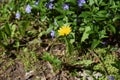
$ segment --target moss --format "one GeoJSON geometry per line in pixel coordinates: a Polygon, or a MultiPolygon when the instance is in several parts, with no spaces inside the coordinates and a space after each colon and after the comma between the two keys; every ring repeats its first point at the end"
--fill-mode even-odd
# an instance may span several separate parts
{"type": "MultiPolygon", "coordinates": [[[[119,71],[119,69],[118,69],[112,65],[117,63],[115,62],[116,58],[115,56],[111,54],[107,54],[103,59],[105,60],[103,61],[105,65],[105,67],[106,67],[109,74],[117,74],[119,71]]],[[[92,68],[95,70],[99,70],[104,72],[104,70],[102,64],[103,63],[99,63],[92,68]]]]}

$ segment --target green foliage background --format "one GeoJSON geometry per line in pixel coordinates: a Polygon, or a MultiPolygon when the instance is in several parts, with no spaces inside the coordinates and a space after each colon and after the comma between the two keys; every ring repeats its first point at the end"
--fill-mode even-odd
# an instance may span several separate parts
{"type": "MultiPolygon", "coordinates": [[[[116,44],[119,46],[120,34],[120,5],[120,1],[118,0],[107,0],[109,1],[101,0],[86,0],[86,3],[81,7],[79,7],[77,1],[71,0],[57,0],[53,1],[54,7],[53,9],[47,9],[45,5],[50,1],[48,0],[40,0],[38,4],[39,5],[34,5],[35,1],[33,0],[8,0],[10,1],[4,0],[6,1],[0,2],[0,45],[1,50],[0,54],[2,55],[13,50],[17,51],[16,52],[15,55],[17,55],[21,49],[25,48],[30,48],[31,54],[34,54],[34,50],[36,50],[43,42],[44,44],[43,37],[48,39],[50,42],[52,39],[50,35],[51,30],[55,30],[55,35],[54,39],[60,43],[64,43],[63,39],[64,38],[59,36],[57,31],[62,25],[66,24],[70,24],[71,29],[72,27],[72,32],[67,37],[70,42],[69,44],[72,46],[72,54],[68,56],[69,61],[67,62],[73,65],[74,61],[78,64],[82,64],[86,67],[90,67],[93,63],[91,58],[87,58],[87,56],[85,56],[90,54],[89,50],[97,50],[96,53],[100,55],[99,58],[103,58],[102,61],[106,66],[109,75],[114,75],[118,80],[119,78],[119,73],[120,65],[119,61],[116,56],[111,53],[113,52],[108,50],[116,44]],[[32,10],[29,14],[24,11],[28,3],[32,8],[32,10]],[[69,4],[70,6],[69,10],[64,10],[62,6],[65,2],[69,4]],[[80,62],[72,57],[73,56],[79,57],[77,56],[86,57],[80,62]],[[20,19],[16,19],[15,16],[17,12],[20,12],[20,19]],[[88,61],[88,64],[83,64],[84,61],[88,61]],[[105,42],[105,48],[103,43],[103,42],[105,42]],[[100,50],[98,49],[101,48],[100,50]],[[103,52],[106,51],[105,53],[103,52]]],[[[43,54],[43,59],[51,62],[55,65],[60,66],[62,61],[55,57],[53,57],[47,53],[43,54]]],[[[93,67],[93,70],[98,71],[104,72],[103,66],[100,62],[93,67]]],[[[38,61],[34,59],[38,57],[35,57],[33,60],[38,61]]],[[[27,64],[30,63],[29,60],[27,64]]],[[[32,55],[35,56],[37,55],[32,55]]]]}

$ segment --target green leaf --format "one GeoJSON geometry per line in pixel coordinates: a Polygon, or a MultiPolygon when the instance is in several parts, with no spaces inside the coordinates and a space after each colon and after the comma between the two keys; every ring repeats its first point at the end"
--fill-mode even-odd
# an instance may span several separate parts
{"type": "Polygon", "coordinates": [[[99,5],[101,5],[103,1],[104,0],[99,0],[99,5]]]}
{"type": "Polygon", "coordinates": [[[91,30],[90,26],[86,27],[85,26],[85,31],[82,36],[81,41],[82,42],[84,42],[88,37],[90,33],[89,33],[91,30]]]}
{"type": "Polygon", "coordinates": [[[94,0],[94,1],[96,4],[97,6],[98,4],[98,0],[94,0]]]}
{"type": "Polygon", "coordinates": [[[5,25],[5,31],[9,37],[11,34],[10,25],[7,23],[5,25]]]}
{"type": "Polygon", "coordinates": [[[107,12],[104,10],[100,10],[102,11],[98,11],[97,14],[98,17],[106,17],[107,12]]]}
{"type": "Polygon", "coordinates": [[[83,60],[81,61],[74,62],[74,65],[83,65],[87,67],[88,66],[92,64],[94,62],[90,60],[83,60]]]}
{"type": "Polygon", "coordinates": [[[14,37],[15,32],[16,28],[16,25],[12,25],[11,28],[11,37],[14,37]]]}
{"type": "Polygon", "coordinates": [[[26,35],[25,34],[25,31],[21,25],[19,28],[19,31],[22,36],[26,35]]]}
{"type": "Polygon", "coordinates": [[[40,32],[38,36],[40,37],[46,34],[46,31],[41,31],[43,32],[40,32]]]}
{"type": "Polygon", "coordinates": [[[44,31],[40,32],[38,36],[41,37],[43,35],[49,34],[53,28],[53,26],[51,24],[48,29],[46,30],[48,31],[44,31]]]}
{"type": "Polygon", "coordinates": [[[103,30],[99,32],[99,39],[106,38],[107,36],[106,37],[106,32],[107,31],[103,30]]]}
{"type": "Polygon", "coordinates": [[[119,15],[115,15],[114,19],[113,17],[113,22],[115,22],[115,21],[120,19],[120,16],[119,15]]]}
{"type": "Polygon", "coordinates": [[[96,48],[99,44],[100,42],[100,40],[98,40],[94,39],[91,46],[92,49],[96,48]]]}
{"type": "Polygon", "coordinates": [[[1,33],[2,37],[5,42],[4,41],[5,45],[7,45],[9,41],[8,42],[8,38],[6,34],[4,34],[6,33],[2,31],[1,33]]]}
{"type": "Polygon", "coordinates": [[[51,53],[45,52],[43,54],[42,60],[43,59],[57,65],[60,65],[61,63],[61,61],[57,58],[51,55],[49,54],[51,53]]]}
{"type": "Polygon", "coordinates": [[[48,16],[41,16],[41,21],[45,21],[47,17],[48,16]]]}
{"type": "Polygon", "coordinates": [[[110,24],[110,28],[113,33],[117,33],[116,32],[115,26],[111,25],[110,24]]]}
{"type": "Polygon", "coordinates": [[[51,54],[47,52],[44,52],[43,55],[42,59],[46,60],[50,62],[53,61],[51,59],[53,58],[49,55],[51,54]]]}
{"type": "Polygon", "coordinates": [[[86,18],[91,16],[92,15],[89,11],[86,11],[82,12],[79,16],[79,17],[83,17],[86,18]]]}
{"type": "Polygon", "coordinates": [[[46,32],[46,34],[50,33],[53,28],[53,25],[50,25],[46,32]]]}
{"type": "Polygon", "coordinates": [[[89,5],[93,5],[94,4],[94,0],[89,0],[89,5]]]}
{"type": "Polygon", "coordinates": [[[75,41],[75,33],[72,32],[70,36],[70,44],[73,44],[75,41]]]}

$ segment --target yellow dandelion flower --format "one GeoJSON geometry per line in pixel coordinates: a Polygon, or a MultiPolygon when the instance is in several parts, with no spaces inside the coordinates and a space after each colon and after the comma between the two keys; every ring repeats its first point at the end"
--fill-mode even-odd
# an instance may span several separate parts
{"type": "Polygon", "coordinates": [[[71,27],[69,26],[62,26],[58,31],[59,35],[61,36],[68,35],[71,31],[71,27]]]}

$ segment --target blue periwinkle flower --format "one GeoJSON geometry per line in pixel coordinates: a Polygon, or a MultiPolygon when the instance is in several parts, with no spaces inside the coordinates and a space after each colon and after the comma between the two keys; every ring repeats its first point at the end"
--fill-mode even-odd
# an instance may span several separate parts
{"type": "Polygon", "coordinates": [[[68,10],[69,8],[69,4],[65,3],[64,5],[63,3],[63,8],[64,10],[68,10]]]}
{"type": "Polygon", "coordinates": [[[106,47],[108,45],[107,41],[103,41],[100,43],[104,46],[102,47],[106,47]]]}
{"type": "Polygon", "coordinates": [[[38,5],[39,2],[35,2],[35,5],[38,5]]]}
{"type": "Polygon", "coordinates": [[[50,2],[46,4],[46,7],[50,9],[53,9],[54,6],[52,2],[50,2]]]}
{"type": "Polygon", "coordinates": [[[55,31],[53,29],[50,34],[53,39],[55,35],[55,31]]]}
{"type": "Polygon", "coordinates": [[[77,3],[78,1],[78,5],[79,7],[83,6],[84,2],[85,3],[87,2],[84,0],[78,0],[77,3]]]}
{"type": "Polygon", "coordinates": [[[31,13],[31,11],[32,7],[28,4],[26,7],[25,11],[27,12],[25,13],[31,13]]]}
{"type": "Polygon", "coordinates": [[[35,3],[35,5],[38,5],[39,4],[39,0],[36,0],[35,3]]]}
{"type": "Polygon", "coordinates": [[[114,77],[112,76],[107,76],[108,80],[114,80],[114,77]]]}
{"type": "Polygon", "coordinates": [[[15,16],[16,19],[20,19],[20,12],[17,12],[15,16]]]}

